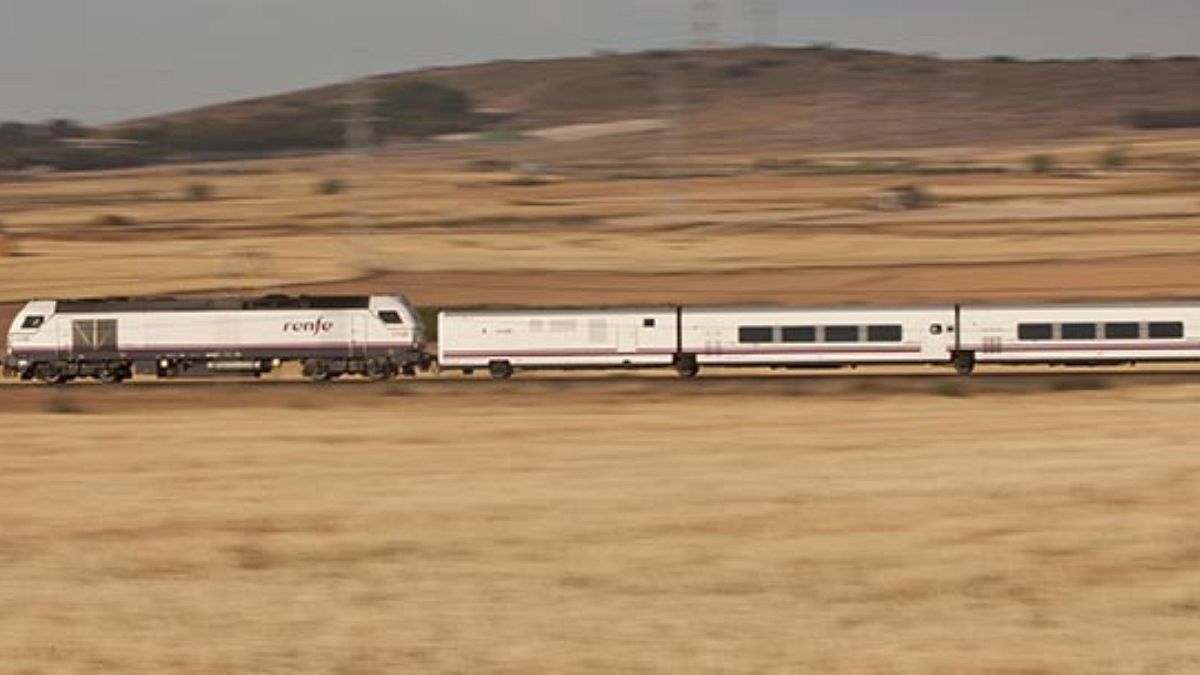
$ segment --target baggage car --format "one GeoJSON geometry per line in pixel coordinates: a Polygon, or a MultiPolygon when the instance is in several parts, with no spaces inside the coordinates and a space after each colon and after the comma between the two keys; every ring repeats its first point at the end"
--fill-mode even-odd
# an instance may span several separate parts
{"type": "Polygon", "coordinates": [[[494,378],[507,379],[518,369],[591,369],[669,367],[674,361],[678,339],[678,308],[663,307],[587,310],[514,310],[441,312],[438,318],[438,362],[441,369],[459,370],[469,374],[478,369],[487,369],[494,378]]]}

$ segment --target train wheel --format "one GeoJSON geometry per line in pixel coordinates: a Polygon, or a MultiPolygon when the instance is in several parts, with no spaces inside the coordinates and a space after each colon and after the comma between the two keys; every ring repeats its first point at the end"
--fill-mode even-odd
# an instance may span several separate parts
{"type": "Polygon", "coordinates": [[[687,354],[681,356],[676,363],[676,370],[680,377],[687,379],[692,379],[698,376],[700,368],[694,355],[687,354]]]}
{"type": "Polygon", "coordinates": [[[397,373],[395,366],[389,363],[372,363],[368,368],[366,373],[368,378],[372,381],[378,382],[388,380],[394,377],[397,373]]]}
{"type": "Polygon", "coordinates": [[[328,364],[322,361],[312,360],[303,362],[302,372],[303,376],[308,378],[314,382],[326,382],[332,379],[333,375],[329,368],[328,364]]]}
{"type": "Polygon", "coordinates": [[[506,361],[492,361],[488,367],[490,376],[496,380],[506,380],[512,377],[514,370],[510,363],[506,361]]]}
{"type": "Polygon", "coordinates": [[[38,378],[46,384],[59,385],[69,383],[73,378],[64,373],[58,372],[52,372],[38,378]]]}
{"type": "Polygon", "coordinates": [[[974,372],[976,363],[974,353],[970,352],[959,352],[954,355],[953,364],[956,374],[964,376],[970,375],[974,372]]]}
{"type": "Polygon", "coordinates": [[[112,368],[107,368],[100,372],[98,379],[105,384],[119,384],[124,381],[125,377],[123,370],[112,368]]]}
{"type": "Polygon", "coordinates": [[[58,385],[70,382],[73,378],[64,371],[58,368],[48,365],[44,365],[36,368],[34,372],[34,377],[38,380],[46,384],[58,385]]]}

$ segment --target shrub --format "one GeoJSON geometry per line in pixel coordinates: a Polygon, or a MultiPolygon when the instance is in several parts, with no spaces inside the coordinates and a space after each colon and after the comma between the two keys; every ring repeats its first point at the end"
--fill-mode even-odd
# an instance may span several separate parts
{"type": "Polygon", "coordinates": [[[1098,162],[1101,168],[1108,169],[1119,169],[1126,165],[1128,160],[1125,148],[1117,147],[1113,147],[1102,152],[1098,162]]]}
{"type": "Polygon", "coordinates": [[[534,187],[547,185],[553,182],[549,179],[544,177],[531,175],[520,175],[501,181],[500,185],[518,187],[534,187]]]}
{"type": "Polygon", "coordinates": [[[1100,391],[1112,388],[1112,383],[1108,380],[1102,377],[1090,376],[1073,376],[1057,377],[1051,380],[1049,384],[1049,390],[1057,392],[1100,391]]]}
{"type": "Polygon", "coordinates": [[[315,188],[317,193],[323,195],[335,195],[343,193],[347,187],[344,181],[334,178],[328,178],[320,181],[315,188]]]}
{"type": "Polygon", "coordinates": [[[80,414],[85,412],[82,406],[64,394],[56,393],[46,401],[46,410],[51,413],[58,414],[80,414]]]}
{"type": "Polygon", "coordinates": [[[1055,172],[1057,168],[1057,162],[1054,156],[1049,154],[1035,154],[1028,157],[1026,161],[1030,171],[1036,174],[1043,175],[1055,172]]]}
{"type": "Polygon", "coordinates": [[[893,189],[905,208],[915,209],[920,208],[927,208],[932,206],[934,202],[932,194],[926,189],[918,185],[906,185],[893,189]]]}
{"type": "Polygon", "coordinates": [[[379,93],[378,112],[385,130],[392,134],[416,137],[427,137],[442,134],[475,130],[481,126],[481,118],[473,114],[473,102],[465,92],[448,86],[426,82],[412,82],[389,87],[379,93]]]}
{"type": "Polygon", "coordinates": [[[1138,110],[1128,115],[1128,123],[1135,128],[1147,130],[1156,130],[1190,128],[1200,128],[1200,110],[1190,109],[1176,109],[1174,110],[1138,110]]]}
{"type": "Polygon", "coordinates": [[[129,217],[116,214],[104,214],[96,217],[93,221],[93,226],[104,228],[128,228],[136,225],[136,221],[129,217]]]}
{"type": "Polygon", "coordinates": [[[956,380],[939,382],[933,391],[939,396],[950,398],[962,398],[968,396],[968,392],[960,381],[956,380]]]}
{"type": "Polygon", "coordinates": [[[215,191],[211,185],[206,183],[191,183],[186,186],[184,190],[185,199],[189,201],[206,201],[212,199],[215,195],[215,191]]]}
{"type": "Polygon", "coordinates": [[[722,71],[725,76],[732,79],[741,79],[751,77],[755,75],[757,71],[753,64],[742,63],[727,66],[722,71]]]}

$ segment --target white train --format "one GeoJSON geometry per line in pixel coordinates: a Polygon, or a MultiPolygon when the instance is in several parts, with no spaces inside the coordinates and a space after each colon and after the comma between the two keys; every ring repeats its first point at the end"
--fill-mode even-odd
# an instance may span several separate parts
{"type": "MultiPolygon", "coordinates": [[[[882,364],[951,366],[964,375],[980,364],[1104,365],[1200,361],[1200,302],[1028,305],[944,305],[905,307],[652,307],[608,309],[456,311],[440,313],[437,362],[442,369],[469,372],[485,369],[501,380],[522,369],[597,369],[674,368],[684,377],[695,377],[702,367],[832,368],[882,364]]],[[[318,381],[349,374],[383,379],[431,366],[420,316],[402,296],[306,297],[271,296],[254,299],[162,299],[29,302],[10,328],[5,370],[25,378],[58,383],[85,376],[116,383],[138,372],[161,376],[267,372],[286,361],[300,361],[307,376],[318,381]]]]}
{"type": "Polygon", "coordinates": [[[424,353],[424,329],[419,315],[403,296],[370,296],[304,297],[269,296],[251,299],[185,299],[167,298],[28,302],[17,315],[9,331],[5,370],[27,380],[36,379],[55,384],[86,376],[108,382],[120,382],[138,372],[164,377],[205,374],[262,374],[288,361],[301,361],[305,374],[318,381],[354,373],[380,380],[428,366],[431,359],[424,353]]]}
{"type": "Polygon", "coordinates": [[[496,378],[508,378],[518,369],[638,368],[674,366],[684,377],[694,377],[703,366],[793,368],[830,368],[865,365],[946,365],[968,375],[979,364],[1117,365],[1144,362],[1200,362],[1200,303],[1113,303],[1082,305],[949,305],[918,307],[775,308],[731,307],[688,307],[594,310],[536,310],[445,312],[439,315],[438,362],[442,368],[468,372],[486,368],[496,378]]]}

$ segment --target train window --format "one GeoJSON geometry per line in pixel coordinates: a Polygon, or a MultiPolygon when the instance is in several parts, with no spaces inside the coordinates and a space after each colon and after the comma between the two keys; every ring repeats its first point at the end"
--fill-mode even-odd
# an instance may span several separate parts
{"type": "Polygon", "coordinates": [[[824,330],[824,342],[834,342],[851,343],[860,341],[860,326],[826,326],[824,330]]]}
{"type": "Polygon", "coordinates": [[[868,327],[868,341],[873,342],[901,342],[903,338],[903,331],[901,326],[897,325],[873,325],[868,327]]]}
{"type": "Polygon", "coordinates": [[[398,312],[393,310],[384,310],[377,313],[381,321],[386,324],[402,324],[403,321],[398,312]]]}
{"type": "Polygon", "coordinates": [[[656,320],[653,318],[645,318],[643,321],[643,327],[648,328],[652,328],[656,326],[656,320]]]}
{"type": "Polygon", "coordinates": [[[1097,334],[1096,325],[1091,323],[1068,323],[1061,326],[1061,337],[1065,340],[1095,340],[1097,334]]]}
{"type": "Polygon", "coordinates": [[[782,341],[786,343],[816,343],[816,326],[788,326],[782,328],[782,341]]]}
{"type": "Polygon", "coordinates": [[[42,326],[45,320],[43,316],[30,315],[32,316],[27,316],[22,324],[22,329],[36,329],[42,326]]]}
{"type": "Polygon", "coordinates": [[[1128,322],[1122,323],[1107,323],[1104,327],[1104,338],[1110,340],[1137,339],[1140,337],[1140,324],[1128,322]]]}
{"type": "Polygon", "coordinates": [[[744,326],[739,328],[739,342],[744,343],[753,344],[770,343],[774,341],[774,329],[770,327],[750,326],[744,326]]]}
{"type": "Polygon", "coordinates": [[[1184,324],[1181,322],[1154,322],[1149,324],[1149,337],[1153,339],[1180,339],[1184,337],[1184,324]]]}
{"type": "Polygon", "coordinates": [[[1050,324],[1020,324],[1018,327],[1018,338],[1025,341],[1038,340],[1048,340],[1053,338],[1053,326],[1050,324]]]}

